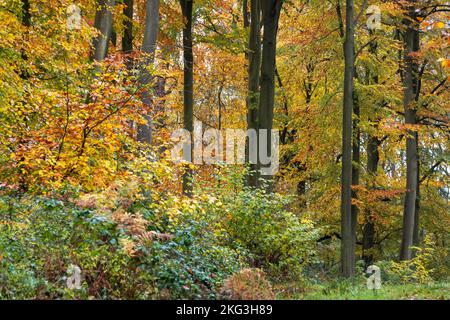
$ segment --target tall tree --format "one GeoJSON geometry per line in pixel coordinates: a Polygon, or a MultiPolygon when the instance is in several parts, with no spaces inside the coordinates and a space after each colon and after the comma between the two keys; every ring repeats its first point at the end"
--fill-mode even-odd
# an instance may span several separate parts
{"type": "Polygon", "coordinates": [[[152,100],[149,85],[152,79],[152,76],[148,69],[154,64],[154,59],[159,26],[159,0],[147,0],[146,7],[146,15],[144,33],[144,37],[141,50],[144,56],[140,69],[139,83],[144,89],[141,93],[141,100],[147,110],[144,116],[146,123],[138,125],[137,141],[152,144],[152,118],[149,109],[152,104],[152,100]]]}
{"type": "Polygon", "coordinates": [[[29,0],[22,0],[22,22],[24,26],[29,27],[31,26],[31,22],[30,5],[29,0]]]}
{"type": "Polygon", "coordinates": [[[404,21],[405,28],[404,41],[404,105],[405,123],[408,127],[406,141],[406,191],[404,205],[403,222],[402,237],[400,255],[400,260],[409,260],[412,256],[411,246],[413,245],[414,223],[418,182],[418,156],[417,133],[410,127],[417,124],[417,120],[415,102],[415,98],[418,92],[418,77],[419,67],[416,59],[413,55],[420,49],[419,24],[416,11],[415,0],[410,0],[408,6],[408,13],[404,21]]]}
{"type": "MultiPolygon", "coordinates": [[[[193,9],[193,0],[180,0],[180,3],[185,24],[183,28],[183,46],[184,68],[184,108],[183,115],[184,129],[190,132],[192,137],[193,129],[193,109],[194,105],[193,98],[193,55],[192,44],[193,46],[192,35],[193,9]]],[[[183,193],[188,196],[192,196],[193,186],[193,170],[189,168],[186,168],[183,177],[183,193]]],[[[193,146],[191,140],[191,158],[193,161],[193,146]]]]}
{"type": "Polygon", "coordinates": [[[94,26],[99,32],[98,36],[94,38],[93,42],[94,50],[92,57],[95,60],[100,61],[104,60],[107,54],[108,49],[108,45],[111,37],[112,31],[112,13],[111,9],[115,4],[115,0],[98,0],[98,5],[95,17],[94,26]]]}
{"type": "Polygon", "coordinates": [[[126,18],[124,22],[124,28],[122,40],[122,50],[124,53],[128,53],[132,52],[133,48],[133,26],[134,0],[124,0],[125,8],[124,6],[123,13],[126,18]]]}
{"type": "Polygon", "coordinates": [[[351,194],[352,200],[351,212],[352,236],[353,238],[352,243],[354,247],[353,250],[353,254],[354,264],[356,261],[355,251],[356,249],[357,235],[356,231],[357,227],[357,219],[359,211],[358,205],[355,203],[358,198],[357,188],[360,183],[360,155],[361,135],[361,131],[359,126],[360,116],[360,110],[359,101],[357,97],[357,94],[354,89],[353,93],[354,97],[353,102],[353,114],[354,119],[353,124],[352,155],[352,190],[351,194]]]}
{"type": "Polygon", "coordinates": [[[342,152],[341,200],[341,272],[344,277],[352,277],[355,272],[355,229],[352,220],[352,196],[351,192],[352,178],[352,124],[353,102],[353,83],[354,61],[354,0],[346,0],[346,26],[344,48],[345,61],[344,80],[343,117],[342,152]]]}
{"type": "MultiPolygon", "coordinates": [[[[260,29],[261,9],[259,0],[251,0],[250,17],[250,29],[248,51],[248,86],[247,109],[247,128],[257,130],[258,128],[258,112],[259,90],[260,75],[261,53],[261,38],[260,29]]],[[[258,171],[259,169],[257,164],[250,164],[249,168],[250,170],[248,177],[248,185],[254,187],[258,187],[258,171]]],[[[247,144],[247,161],[250,161],[250,151],[249,144],[247,144]]],[[[257,154],[257,150],[251,150],[257,154]]]]}
{"type": "MultiPolygon", "coordinates": [[[[373,124],[373,132],[368,134],[367,147],[367,190],[374,190],[376,186],[376,180],[379,162],[380,158],[378,149],[382,143],[375,133],[378,129],[379,118],[369,115],[369,122],[373,124]]],[[[372,210],[369,205],[365,210],[365,220],[363,228],[363,252],[362,257],[366,266],[372,265],[373,257],[372,249],[374,245],[375,233],[375,227],[372,215],[372,210]]],[[[379,79],[378,72],[368,70],[368,78],[369,84],[379,84],[379,79]]],[[[370,42],[369,49],[369,54],[376,56],[378,45],[377,41],[374,39],[370,42]]]]}
{"type": "MultiPolygon", "coordinates": [[[[283,2],[283,0],[267,0],[261,2],[262,15],[263,19],[263,31],[260,88],[260,95],[258,115],[258,131],[263,130],[267,130],[267,134],[266,138],[267,144],[266,148],[268,157],[273,152],[271,147],[271,131],[273,127],[274,106],[275,88],[275,73],[276,51],[276,42],[279,18],[283,2]]],[[[267,186],[270,191],[271,188],[271,176],[263,176],[268,182],[267,186]]],[[[260,141],[260,136],[258,133],[258,150],[261,146],[260,141]]],[[[258,162],[259,169],[263,167],[259,160],[258,162]]],[[[263,165],[269,167],[271,163],[263,165]]]]}

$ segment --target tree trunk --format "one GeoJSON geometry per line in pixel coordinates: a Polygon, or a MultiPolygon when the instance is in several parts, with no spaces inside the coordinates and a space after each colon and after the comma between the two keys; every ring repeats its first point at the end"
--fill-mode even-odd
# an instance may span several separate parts
{"type": "Polygon", "coordinates": [[[123,9],[123,14],[125,15],[126,19],[124,22],[124,30],[122,40],[122,51],[125,53],[129,53],[133,51],[133,12],[134,0],[124,0],[124,4],[127,6],[123,9]]]}
{"type": "MultiPolygon", "coordinates": [[[[358,196],[357,191],[355,187],[359,186],[360,180],[360,139],[361,137],[359,125],[360,113],[359,101],[358,100],[355,92],[353,92],[354,96],[353,103],[353,112],[355,116],[355,120],[353,122],[353,130],[352,153],[352,190],[351,194],[352,200],[357,200],[358,196]]],[[[351,209],[351,217],[353,241],[353,260],[352,264],[355,265],[356,263],[356,256],[355,256],[357,236],[356,229],[357,231],[357,220],[359,209],[356,204],[352,204],[351,209]]]]}
{"type": "MultiPolygon", "coordinates": [[[[368,190],[373,190],[375,187],[375,180],[377,175],[379,160],[379,153],[378,148],[381,143],[379,139],[375,135],[370,135],[368,140],[367,149],[367,161],[368,185],[368,190]]],[[[375,231],[375,227],[371,213],[370,207],[366,209],[365,216],[365,223],[363,229],[363,259],[367,267],[373,262],[373,253],[370,251],[374,248],[375,231]]]]}
{"type": "Polygon", "coordinates": [[[100,61],[104,60],[107,54],[108,48],[108,44],[110,40],[112,29],[112,13],[111,9],[115,4],[115,0],[98,0],[98,6],[95,17],[94,26],[99,32],[99,34],[93,41],[94,51],[92,57],[95,61],[100,61]]]}
{"type": "Polygon", "coordinates": [[[29,27],[31,26],[31,22],[30,5],[29,0],[22,0],[22,24],[27,27],[29,27]]]}
{"type": "MultiPolygon", "coordinates": [[[[267,0],[261,2],[261,6],[263,17],[263,26],[264,28],[262,46],[262,54],[260,92],[260,97],[258,115],[258,129],[267,130],[266,140],[267,144],[266,148],[268,157],[272,153],[271,142],[271,131],[273,127],[274,102],[275,92],[275,70],[276,48],[276,39],[279,17],[283,1],[281,0],[267,0]]],[[[272,177],[269,175],[261,175],[266,181],[266,187],[269,192],[272,188],[272,177]]],[[[259,159],[258,164],[258,168],[270,167],[271,163],[262,165],[259,159]]],[[[260,136],[258,133],[258,150],[261,146],[259,140],[260,136]]]]}
{"type": "Polygon", "coordinates": [[[415,202],[414,226],[413,235],[413,245],[417,247],[420,245],[420,220],[420,165],[418,149],[418,143],[419,145],[418,138],[418,133],[416,133],[417,155],[418,155],[417,168],[417,190],[415,202]]]}
{"type": "MultiPolygon", "coordinates": [[[[142,92],[140,97],[142,102],[148,110],[152,104],[152,101],[148,86],[152,79],[152,75],[148,72],[147,68],[153,64],[157,38],[158,34],[159,18],[159,0],[147,0],[146,9],[146,16],[144,34],[144,38],[141,51],[145,56],[140,69],[139,86],[146,88],[142,92]]],[[[150,144],[152,143],[152,121],[150,111],[148,111],[144,116],[147,123],[138,125],[137,141],[150,144]]]]}
{"type": "MultiPolygon", "coordinates": [[[[400,260],[410,260],[412,256],[411,246],[413,245],[414,223],[416,198],[417,194],[418,157],[417,150],[417,134],[412,130],[408,128],[406,142],[406,165],[407,169],[406,176],[406,190],[404,206],[403,223],[402,237],[400,255],[400,260]]],[[[411,8],[410,17],[415,21],[413,22],[408,19],[404,20],[407,28],[404,38],[404,103],[405,123],[408,125],[415,125],[417,121],[415,105],[414,104],[417,91],[418,64],[412,54],[419,50],[419,37],[418,24],[415,18],[415,12],[411,8]]]]}
{"type": "Polygon", "coordinates": [[[353,81],[354,59],[354,5],[353,0],[347,0],[346,13],[346,30],[344,48],[345,60],[344,83],[343,120],[342,149],[342,166],[341,189],[341,233],[342,237],[341,242],[341,272],[344,277],[350,277],[354,276],[355,270],[354,233],[352,224],[351,199],[352,169],[352,124],[353,102],[353,81]]]}
{"type": "MultiPolygon", "coordinates": [[[[367,186],[368,191],[376,189],[375,180],[376,180],[379,162],[379,151],[378,149],[381,144],[381,142],[375,134],[369,134],[367,145],[367,173],[368,177],[367,186]]],[[[375,236],[375,227],[370,206],[365,210],[365,220],[363,228],[363,251],[362,258],[364,261],[366,267],[372,264],[373,260],[373,254],[372,250],[374,246],[375,236]]],[[[369,51],[372,55],[376,55],[378,45],[375,40],[369,47],[369,51]]],[[[377,73],[370,78],[374,84],[379,84],[379,77],[377,73]]],[[[377,123],[373,126],[376,131],[378,128],[378,119],[369,117],[369,122],[375,122],[377,123]]]]}
{"type": "MultiPolygon", "coordinates": [[[[248,108],[247,113],[247,128],[250,129],[258,130],[258,112],[259,90],[261,56],[261,46],[260,23],[261,13],[260,0],[251,0],[249,46],[248,59],[249,63],[248,70],[248,91],[247,104],[248,108]]],[[[258,164],[249,164],[249,169],[250,171],[247,178],[247,182],[250,187],[258,187],[258,164]]],[[[248,163],[250,163],[250,152],[252,151],[257,153],[258,149],[256,145],[256,150],[250,150],[250,146],[247,142],[247,153],[246,158],[248,163]]]]}
{"type": "MultiPolygon", "coordinates": [[[[180,0],[183,16],[185,20],[185,24],[183,30],[183,45],[184,67],[184,108],[183,115],[184,129],[190,132],[192,137],[193,129],[193,71],[192,28],[192,22],[193,0],[180,0]]],[[[191,168],[186,168],[183,177],[183,193],[188,196],[192,196],[193,188],[193,172],[191,168]]],[[[191,140],[191,160],[193,160],[193,144],[191,140]]]]}

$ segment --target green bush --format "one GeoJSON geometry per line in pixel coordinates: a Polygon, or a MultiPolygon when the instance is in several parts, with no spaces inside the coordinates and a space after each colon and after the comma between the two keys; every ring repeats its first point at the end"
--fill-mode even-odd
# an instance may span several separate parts
{"type": "MultiPolygon", "coordinates": [[[[169,241],[154,241],[136,246],[136,254],[130,255],[123,247],[122,240],[130,238],[117,224],[106,216],[98,214],[94,209],[81,208],[72,202],[39,197],[31,197],[19,199],[1,199],[13,204],[12,216],[6,215],[7,211],[5,206],[0,207],[1,220],[0,231],[0,299],[29,299],[33,298],[46,299],[134,299],[171,298],[214,298],[223,279],[239,269],[239,260],[233,250],[219,245],[212,234],[202,232],[208,228],[207,222],[190,220],[185,213],[182,223],[165,222],[166,230],[173,230],[173,238],[169,241]],[[76,264],[81,268],[83,277],[81,290],[68,290],[66,284],[67,269],[70,264],[76,264]]],[[[155,225],[150,222],[149,230],[155,225]]]]}
{"type": "Polygon", "coordinates": [[[267,270],[270,276],[282,278],[291,277],[297,278],[301,276],[303,267],[312,261],[316,254],[316,241],[320,230],[314,227],[312,222],[305,218],[301,219],[287,210],[291,199],[277,194],[268,194],[262,190],[253,190],[245,188],[234,194],[223,194],[220,202],[228,204],[223,209],[223,218],[220,223],[224,231],[226,245],[238,249],[243,248],[249,255],[249,265],[267,270]]]}

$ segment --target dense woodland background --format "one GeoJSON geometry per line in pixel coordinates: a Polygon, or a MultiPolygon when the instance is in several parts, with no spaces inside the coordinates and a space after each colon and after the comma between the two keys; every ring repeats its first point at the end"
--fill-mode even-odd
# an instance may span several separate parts
{"type": "Polygon", "coordinates": [[[77,0],[0,0],[0,299],[259,299],[450,298],[449,131],[450,5],[447,1],[423,0],[376,1],[356,0],[77,0]],[[181,127],[193,132],[194,121],[201,121],[204,129],[278,129],[280,134],[280,171],[273,177],[260,175],[261,163],[242,165],[195,165],[170,161],[171,133],[181,127]],[[378,295],[365,288],[365,268],[374,263],[382,269],[383,288],[378,295]],[[68,289],[66,281],[73,271],[72,263],[81,269],[81,289],[68,289]],[[376,26],[378,9],[381,15],[380,25],[376,26]]]}

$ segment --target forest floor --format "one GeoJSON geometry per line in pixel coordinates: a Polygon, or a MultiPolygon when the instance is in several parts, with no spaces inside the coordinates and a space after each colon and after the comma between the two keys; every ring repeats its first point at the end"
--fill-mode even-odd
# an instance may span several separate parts
{"type": "Polygon", "coordinates": [[[282,292],[277,295],[277,299],[315,300],[430,300],[450,300],[450,283],[445,282],[441,283],[424,284],[391,285],[389,284],[383,285],[381,289],[376,292],[367,289],[364,283],[356,284],[347,284],[343,283],[339,284],[334,283],[331,285],[313,285],[309,286],[300,292],[290,292],[292,293],[282,292]]]}

